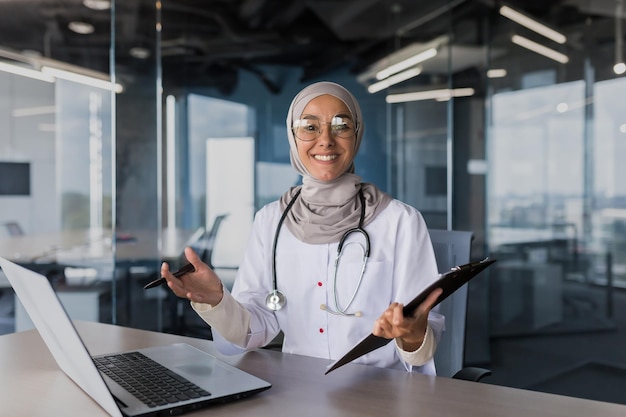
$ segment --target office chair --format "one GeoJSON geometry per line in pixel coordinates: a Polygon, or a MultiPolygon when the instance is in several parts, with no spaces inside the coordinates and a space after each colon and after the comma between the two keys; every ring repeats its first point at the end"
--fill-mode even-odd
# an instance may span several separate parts
{"type": "MultiPolygon", "coordinates": [[[[207,324],[203,322],[197,325],[191,325],[186,322],[185,314],[190,308],[188,302],[172,295],[169,296],[175,297],[174,305],[171,311],[172,328],[170,329],[172,333],[188,336],[195,336],[206,337],[211,335],[210,328],[207,324]]],[[[213,251],[220,227],[228,214],[223,214],[215,217],[211,229],[200,236],[196,241],[189,244],[198,254],[201,260],[210,267],[214,269],[213,258],[213,251]]],[[[181,255],[180,262],[180,267],[188,262],[183,254],[181,255]]]]}
{"type": "Polygon", "coordinates": [[[8,221],[10,222],[5,222],[4,225],[6,229],[9,236],[14,237],[19,236],[23,236],[24,232],[20,224],[14,221],[8,221]]]}
{"type": "MultiPolygon", "coordinates": [[[[439,304],[439,312],[445,316],[445,330],[442,335],[435,354],[435,363],[437,375],[472,381],[477,381],[491,374],[491,370],[474,367],[464,367],[464,353],[467,303],[467,283],[439,304]]],[[[439,272],[442,273],[448,271],[453,267],[470,262],[471,243],[473,238],[473,232],[450,230],[430,229],[429,232],[435,255],[439,272]]]]}

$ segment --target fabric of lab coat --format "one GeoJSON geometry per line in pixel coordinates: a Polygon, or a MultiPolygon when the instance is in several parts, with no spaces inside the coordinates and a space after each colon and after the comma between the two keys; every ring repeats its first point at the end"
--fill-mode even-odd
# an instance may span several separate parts
{"type": "MultiPolygon", "coordinates": [[[[281,213],[278,202],[270,203],[256,213],[250,238],[231,293],[251,314],[250,329],[244,349],[260,348],[273,340],[281,329],[284,333],[283,351],[333,360],[341,357],[372,331],[374,322],[394,300],[405,304],[438,278],[437,266],[428,231],[422,216],[416,209],[394,199],[373,221],[364,227],[370,236],[371,248],[363,279],[347,312],[362,312],[360,317],[336,315],[320,309],[323,304],[335,310],[335,264],[338,242],[327,244],[306,244],[295,238],[286,226],[281,227],[276,251],[277,287],[286,297],[286,305],[278,311],[271,311],[266,304],[266,297],[273,289],[272,261],[274,237],[281,213]]],[[[344,246],[336,279],[336,293],[339,306],[344,308],[357,288],[363,261],[364,236],[359,233],[351,233],[344,246]]],[[[412,370],[401,359],[394,342],[359,358],[354,362],[382,367],[412,370]]],[[[434,308],[429,315],[429,324],[437,342],[444,328],[444,318],[434,308]]],[[[223,353],[234,353],[238,350],[214,331],[214,341],[223,353]]],[[[413,370],[427,374],[436,374],[433,359],[413,370]]]]}

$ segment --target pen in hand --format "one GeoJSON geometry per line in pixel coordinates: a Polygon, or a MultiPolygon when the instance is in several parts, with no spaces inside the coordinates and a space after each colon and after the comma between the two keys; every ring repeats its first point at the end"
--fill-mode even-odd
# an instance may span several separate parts
{"type": "MultiPolygon", "coordinates": [[[[179,278],[187,273],[193,272],[196,270],[191,263],[188,263],[175,272],[173,272],[173,277],[179,278]]],[[[166,278],[162,277],[158,279],[151,282],[144,286],[144,290],[159,286],[160,285],[166,283],[166,278]]]]}

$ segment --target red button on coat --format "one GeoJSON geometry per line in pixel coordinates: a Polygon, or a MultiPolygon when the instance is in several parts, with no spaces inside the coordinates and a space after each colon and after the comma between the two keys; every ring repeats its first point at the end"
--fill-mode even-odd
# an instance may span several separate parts
{"type": "Polygon", "coordinates": [[[316,284],[320,287],[324,285],[323,284],[321,281],[316,284]]]}
{"type": "Polygon", "coordinates": [[[319,331],[320,333],[324,333],[324,329],[322,328],[320,328],[319,331]]]}

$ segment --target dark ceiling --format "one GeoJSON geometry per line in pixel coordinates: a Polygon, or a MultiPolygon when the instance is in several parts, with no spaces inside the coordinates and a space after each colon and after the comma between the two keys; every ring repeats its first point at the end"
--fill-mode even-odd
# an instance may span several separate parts
{"type": "MultiPolygon", "coordinates": [[[[164,81],[179,85],[217,87],[227,94],[236,82],[239,71],[248,71],[258,76],[272,92],[280,91],[280,84],[266,75],[263,68],[269,65],[283,65],[301,68],[301,80],[306,81],[319,77],[341,66],[346,66],[356,74],[388,52],[413,42],[425,42],[446,33],[453,27],[455,43],[466,45],[485,45],[485,22],[497,22],[489,36],[494,37],[509,30],[505,18],[496,19],[496,11],[501,2],[488,0],[163,0],[162,9],[157,14],[154,0],[117,0],[116,5],[115,39],[117,72],[137,75],[155,68],[157,37],[155,33],[155,21],[160,18],[162,25],[160,48],[164,81]],[[137,58],[130,53],[142,47],[151,54],[146,58],[137,58]]],[[[97,11],[86,8],[81,0],[0,0],[0,47],[16,51],[28,51],[53,59],[108,73],[111,38],[110,10],[97,11]],[[68,22],[76,20],[87,21],[95,27],[95,33],[80,36],[68,29],[68,22]]],[[[613,23],[615,10],[615,0],[513,0],[506,3],[537,18],[542,21],[569,34],[574,48],[584,27],[593,24],[597,43],[614,39],[613,23]]]]}

